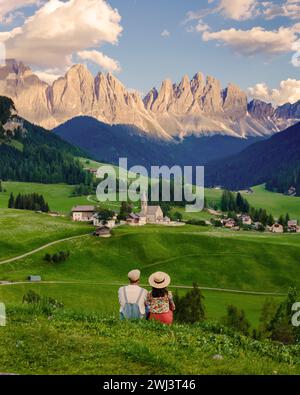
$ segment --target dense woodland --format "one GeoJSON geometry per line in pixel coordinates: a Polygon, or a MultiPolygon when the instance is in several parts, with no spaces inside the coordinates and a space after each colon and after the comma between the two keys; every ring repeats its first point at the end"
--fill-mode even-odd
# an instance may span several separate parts
{"type": "Polygon", "coordinates": [[[223,160],[212,162],[205,167],[206,172],[205,177],[207,186],[211,186],[220,185],[231,190],[240,190],[264,183],[267,183],[268,189],[284,193],[292,186],[298,185],[297,193],[300,197],[300,122],[284,131],[276,134],[269,139],[252,145],[237,155],[229,157],[223,160]]]}
{"type": "Polygon", "coordinates": [[[300,161],[299,163],[290,167],[289,166],[285,169],[280,171],[276,174],[275,174],[267,181],[266,185],[266,189],[273,192],[286,193],[288,192],[289,188],[294,187],[296,196],[300,196],[300,161]]]}
{"type": "Polygon", "coordinates": [[[45,200],[43,196],[36,193],[28,194],[18,194],[16,198],[15,198],[13,194],[11,192],[10,197],[8,203],[8,208],[12,208],[16,209],[27,210],[36,211],[49,212],[50,210],[48,203],[45,200]]]}
{"type": "Polygon", "coordinates": [[[14,111],[13,102],[9,99],[4,97],[0,97],[0,179],[6,181],[8,180],[19,181],[49,183],[90,184],[92,179],[92,175],[85,172],[76,156],[83,155],[83,152],[67,143],[57,136],[39,127],[22,120],[12,115],[14,111]],[[8,131],[4,130],[3,126],[13,118],[17,119],[21,126],[12,131],[8,131]]]}

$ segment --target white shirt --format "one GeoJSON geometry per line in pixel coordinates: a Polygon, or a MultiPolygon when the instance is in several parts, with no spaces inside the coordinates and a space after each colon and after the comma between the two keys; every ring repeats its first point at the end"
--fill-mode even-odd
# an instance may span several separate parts
{"type": "Polygon", "coordinates": [[[140,299],[139,304],[140,312],[141,314],[145,314],[145,302],[147,297],[148,291],[144,289],[137,285],[131,285],[131,284],[124,287],[121,287],[118,292],[118,296],[120,305],[120,312],[122,312],[122,310],[125,304],[124,292],[124,288],[126,288],[126,293],[128,301],[128,303],[136,303],[142,289],[143,289],[143,293],[140,299]]]}

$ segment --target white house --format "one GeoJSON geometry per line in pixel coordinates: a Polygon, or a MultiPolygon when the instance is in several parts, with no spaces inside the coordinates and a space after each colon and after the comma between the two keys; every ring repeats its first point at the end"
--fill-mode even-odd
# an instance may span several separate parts
{"type": "Polygon", "coordinates": [[[93,206],[76,206],[72,208],[72,215],[73,221],[84,222],[91,222],[93,221],[93,217],[95,213],[95,207],[93,206]]]}
{"type": "Polygon", "coordinates": [[[243,225],[252,225],[252,220],[250,216],[246,215],[242,215],[241,218],[243,225]]]}
{"type": "Polygon", "coordinates": [[[105,224],[104,224],[103,220],[99,219],[97,214],[94,214],[93,217],[93,225],[97,227],[100,227],[104,225],[109,228],[111,229],[115,227],[116,226],[116,222],[117,216],[115,216],[109,220],[107,220],[105,224]]]}
{"type": "Polygon", "coordinates": [[[276,223],[270,228],[271,232],[276,233],[283,233],[284,231],[283,226],[281,224],[277,223],[276,223]]]}

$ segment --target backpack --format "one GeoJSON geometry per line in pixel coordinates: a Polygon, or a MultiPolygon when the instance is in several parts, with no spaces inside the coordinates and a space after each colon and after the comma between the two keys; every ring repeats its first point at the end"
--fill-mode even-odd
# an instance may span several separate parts
{"type": "Polygon", "coordinates": [[[145,289],[141,289],[140,293],[136,302],[134,303],[129,303],[128,300],[126,291],[126,287],[124,287],[123,290],[124,294],[125,304],[123,307],[122,312],[123,317],[128,320],[141,319],[143,315],[140,312],[139,303],[145,289]]]}

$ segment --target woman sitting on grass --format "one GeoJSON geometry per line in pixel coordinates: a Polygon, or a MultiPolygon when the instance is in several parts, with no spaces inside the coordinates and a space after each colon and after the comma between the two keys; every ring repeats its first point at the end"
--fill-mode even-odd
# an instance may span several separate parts
{"type": "Polygon", "coordinates": [[[175,309],[175,305],[173,299],[172,292],[167,290],[167,286],[170,284],[171,280],[169,275],[163,272],[156,272],[149,277],[149,283],[152,287],[152,291],[148,293],[146,302],[150,313],[149,318],[151,320],[156,320],[168,325],[171,325],[173,322],[173,312],[175,309]]]}

